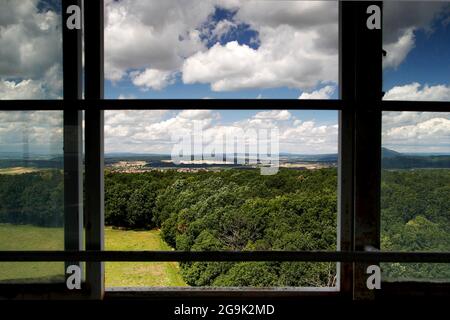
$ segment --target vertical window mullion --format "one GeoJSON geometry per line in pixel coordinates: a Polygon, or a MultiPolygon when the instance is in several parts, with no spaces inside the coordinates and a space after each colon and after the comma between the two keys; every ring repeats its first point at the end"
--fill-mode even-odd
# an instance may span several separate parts
{"type": "MultiPolygon", "coordinates": [[[[85,112],[85,177],[86,193],[85,204],[86,226],[86,250],[104,250],[104,174],[103,170],[104,164],[103,144],[104,120],[103,110],[95,106],[95,100],[103,99],[104,83],[103,61],[104,45],[103,33],[104,25],[103,0],[90,0],[84,2],[85,40],[85,98],[94,102],[88,105],[85,112]]],[[[104,294],[104,262],[88,262],[86,268],[87,272],[86,277],[92,299],[101,299],[104,294]]]]}
{"type": "MultiPolygon", "coordinates": [[[[64,244],[65,250],[81,250],[83,246],[83,213],[82,209],[83,198],[82,169],[82,111],[75,109],[64,109],[64,135],[63,133],[64,144],[64,244]]],[[[63,59],[63,90],[64,100],[76,101],[82,98],[82,63],[81,30],[75,29],[70,30],[64,26],[68,17],[67,8],[72,5],[76,5],[81,6],[81,0],[62,0],[62,19],[63,59]]],[[[80,262],[66,262],[66,267],[70,264],[75,264],[80,265],[80,262]]]]}
{"type": "MultiPolygon", "coordinates": [[[[353,196],[354,188],[353,184],[354,156],[354,72],[355,35],[353,8],[350,2],[344,1],[340,1],[339,6],[339,78],[340,98],[343,104],[343,110],[339,111],[339,147],[338,154],[339,158],[338,173],[338,208],[339,212],[338,229],[338,250],[343,251],[353,251],[353,240],[354,200],[353,196]]],[[[353,263],[339,263],[340,268],[339,273],[339,282],[340,292],[345,295],[351,296],[353,287],[353,263]]]]}
{"type": "MultiPolygon", "coordinates": [[[[380,193],[381,171],[381,109],[382,87],[382,29],[368,29],[367,20],[370,15],[367,11],[368,6],[375,5],[380,8],[380,20],[382,15],[382,1],[376,1],[370,2],[354,2],[355,22],[355,72],[354,76],[355,100],[355,124],[354,139],[355,147],[354,170],[354,250],[361,251],[380,248],[380,193]]],[[[369,263],[355,263],[354,268],[354,299],[373,299],[375,292],[368,289],[366,285],[367,276],[366,271],[369,263]]]]}

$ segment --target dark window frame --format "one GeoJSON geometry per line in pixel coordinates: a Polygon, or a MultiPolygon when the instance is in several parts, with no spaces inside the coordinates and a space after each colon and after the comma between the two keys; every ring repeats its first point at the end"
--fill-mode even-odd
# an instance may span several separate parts
{"type": "MultiPolygon", "coordinates": [[[[151,297],[181,297],[186,296],[213,297],[217,296],[236,297],[242,296],[247,297],[279,297],[312,296],[316,297],[337,296],[355,299],[371,299],[390,296],[420,293],[450,295],[450,284],[383,282],[381,291],[370,291],[365,288],[365,267],[369,262],[401,259],[402,253],[363,252],[369,248],[380,248],[380,227],[381,131],[381,115],[383,111],[410,111],[435,112],[450,111],[450,102],[382,101],[382,30],[369,30],[365,27],[367,7],[373,3],[382,7],[382,1],[361,2],[351,1],[339,1],[339,79],[340,97],[336,100],[232,100],[104,100],[103,59],[104,55],[103,40],[104,0],[90,0],[84,2],[85,62],[85,99],[82,100],[81,31],[63,29],[63,60],[64,100],[0,100],[0,110],[64,110],[65,200],[65,250],[59,257],[57,252],[21,252],[23,257],[29,254],[29,261],[58,259],[64,262],[70,254],[70,261],[87,261],[85,289],[80,292],[70,293],[64,289],[64,285],[0,285],[0,296],[30,297],[81,298],[98,299],[130,296],[151,297]],[[276,290],[240,290],[200,288],[154,290],[140,289],[128,292],[114,290],[105,292],[104,283],[104,261],[111,261],[112,252],[84,257],[80,251],[83,247],[81,238],[83,223],[86,228],[85,238],[87,251],[104,251],[103,156],[103,110],[148,109],[211,109],[272,109],[281,104],[284,109],[319,110],[339,110],[338,227],[338,253],[248,252],[248,261],[266,261],[271,258],[286,261],[300,259],[302,254],[315,261],[323,254],[324,261],[341,261],[338,271],[339,291],[276,290]],[[81,110],[85,111],[85,144],[86,156],[85,160],[86,202],[82,204],[81,121],[81,110]],[[82,209],[84,204],[84,224],[82,209]],[[367,172],[371,173],[368,180],[367,172]]],[[[416,253],[406,253],[404,258],[427,262],[442,259],[450,262],[450,253],[421,255],[416,253]]],[[[167,261],[171,259],[171,252],[155,252],[142,258],[146,261],[167,261]]],[[[181,253],[186,261],[208,256],[213,257],[215,253],[191,253],[181,253]]],[[[82,0],[62,0],[63,20],[68,5],[82,5],[82,0]]],[[[15,252],[0,252],[0,261],[13,257],[15,252]]],[[[116,252],[120,260],[134,253],[116,252]]],[[[229,261],[235,259],[240,253],[230,253],[229,261]]]]}

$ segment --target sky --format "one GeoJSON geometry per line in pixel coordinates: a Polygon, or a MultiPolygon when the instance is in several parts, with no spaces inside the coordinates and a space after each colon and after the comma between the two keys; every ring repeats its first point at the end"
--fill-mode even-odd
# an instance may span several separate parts
{"type": "MultiPolygon", "coordinates": [[[[233,98],[338,99],[338,18],[337,1],[242,1],[238,0],[182,1],[105,0],[105,96],[109,99],[195,98],[201,99],[233,98]]],[[[198,111],[105,111],[105,152],[131,152],[170,153],[172,135],[192,126],[198,120],[211,139],[221,136],[228,128],[254,129],[277,128],[280,133],[280,151],[294,153],[337,153],[337,111],[306,111],[284,110],[282,105],[275,105],[280,110],[198,111]]],[[[385,2],[383,46],[388,53],[383,62],[383,79],[384,99],[403,100],[435,100],[450,101],[450,4],[445,2],[427,3],[385,2]]],[[[61,25],[58,1],[27,0],[19,1],[0,0],[0,99],[57,99],[62,97],[61,46],[61,25]]],[[[450,113],[409,113],[390,112],[383,114],[383,145],[400,152],[423,152],[450,153],[450,113]]],[[[62,121],[60,112],[40,112],[17,115],[0,112],[0,145],[2,150],[21,150],[25,141],[35,141],[30,150],[49,152],[61,145],[60,129],[62,121]]]]}

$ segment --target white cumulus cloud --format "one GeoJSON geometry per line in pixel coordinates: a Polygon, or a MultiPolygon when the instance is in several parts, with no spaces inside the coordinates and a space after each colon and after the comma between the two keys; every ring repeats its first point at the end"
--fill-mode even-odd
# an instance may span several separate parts
{"type": "Polygon", "coordinates": [[[440,112],[383,112],[383,133],[382,131],[383,146],[401,152],[432,152],[449,153],[450,137],[450,113],[440,112]]]}
{"type": "Polygon", "coordinates": [[[194,83],[203,83],[210,84],[213,91],[229,91],[247,88],[265,88],[286,87],[300,89],[311,89],[321,82],[337,82],[338,49],[337,45],[338,33],[337,23],[338,19],[336,3],[329,2],[291,1],[266,2],[244,1],[240,5],[236,14],[236,21],[248,24],[254,30],[258,33],[259,47],[255,48],[233,41],[223,44],[217,43],[207,50],[200,51],[186,59],[182,69],[184,82],[189,84],[194,83]]]}
{"type": "Polygon", "coordinates": [[[105,70],[107,79],[114,81],[130,77],[136,86],[151,88],[162,88],[172,82],[165,80],[167,74],[182,71],[182,78],[185,83],[209,83],[214,91],[226,91],[244,88],[267,88],[287,86],[293,88],[311,88],[320,81],[337,81],[337,5],[329,2],[275,1],[260,2],[248,1],[153,1],[107,0],[106,4],[105,49],[105,70]],[[254,48],[235,42],[230,42],[223,45],[217,44],[208,49],[205,42],[220,38],[241,23],[247,24],[258,34],[259,48],[254,48]],[[205,24],[211,23],[211,16],[217,7],[231,9],[237,12],[233,20],[227,19],[216,21],[213,30],[205,30],[205,24]],[[146,69],[158,71],[163,79],[157,83],[144,81],[135,81],[133,72],[138,70],[139,74],[144,74],[146,69]],[[207,35],[209,40],[201,37],[207,35]]]}
{"type": "Polygon", "coordinates": [[[292,117],[291,113],[287,110],[273,110],[271,111],[266,111],[258,112],[254,117],[254,118],[259,119],[270,119],[280,121],[288,120],[292,117]]]}
{"type": "Polygon", "coordinates": [[[430,101],[450,101],[450,86],[441,84],[432,86],[426,85],[422,85],[416,82],[400,86],[396,86],[392,88],[386,92],[383,98],[385,100],[395,100],[430,101]]]}
{"type": "Polygon", "coordinates": [[[38,9],[39,0],[8,1],[2,0],[0,4],[0,99],[25,99],[60,98],[62,94],[62,70],[61,65],[62,45],[61,16],[51,8],[38,9]]]}
{"type": "Polygon", "coordinates": [[[63,111],[0,111],[0,150],[3,152],[16,152],[25,156],[29,153],[47,154],[62,154],[63,150],[63,111]]]}
{"type": "Polygon", "coordinates": [[[174,71],[178,69],[186,57],[204,48],[198,29],[214,9],[213,3],[209,1],[178,1],[174,0],[160,1],[140,1],[124,0],[120,1],[106,0],[105,5],[105,78],[116,82],[126,76],[131,69],[151,69],[163,72],[174,71]]]}
{"type": "Polygon", "coordinates": [[[230,123],[224,122],[219,112],[214,110],[191,110],[169,111],[147,110],[149,111],[105,111],[105,152],[129,152],[170,153],[174,144],[173,135],[179,135],[192,134],[195,126],[202,128],[203,142],[212,145],[219,145],[226,133],[247,132],[248,130],[279,129],[280,147],[283,152],[314,153],[337,152],[337,124],[321,124],[312,120],[306,121],[299,120],[286,110],[274,110],[257,112],[251,116],[243,116],[237,121],[230,123]]]}
{"type": "Polygon", "coordinates": [[[405,30],[403,34],[394,42],[386,44],[383,48],[386,50],[387,54],[383,61],[383,67],[387,68],[391,67],[395,68],[399,66],[404,60],[409,53],[415,46],[415,39],[414,30],[411,28],[405,30]]]}
{"type": "Polygon", "coordinates": [[[396,68],[401,64],[415,45],[415,32],[422,30],[429,32],[433,32],[432,23],[436,17],[449,11],[449,6],[447,2],[433,1],[385,1],[383,13],[383,44],[384,48],[387,52],[387,56],[383,59],[383,66],[386,68],[396,68]]]}
{"type": "Polygon", "coordinates": [[[305,92],[304,92],[300,95],[299,99],[328,99],[332,96],[335,91],[336,87],[334,86],[326,86],[318,90],[310,92],[311,93],[305,92]]]}
{"type": "Polygon", "coordinates": [[[155,69],[146,69],[142,72],[137,71],[130,73],[130,75],[133,84],[140,87],[153,89],[156,90],[160,90],[171,84],[175,81],[174,77],[174,73],[167,71],[163,71],[155,69]]]}

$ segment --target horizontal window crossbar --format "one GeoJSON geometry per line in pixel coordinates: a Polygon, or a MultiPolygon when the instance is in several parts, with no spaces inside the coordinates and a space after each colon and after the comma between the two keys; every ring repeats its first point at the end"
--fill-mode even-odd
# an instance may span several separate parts
{"type": "Polygon", "coordinates": [[[382,111],[414,111],[419,112],[423,111],[430,112],[450,112],[450,101],[390,101],[382,101],[381,104],[382,111]]]}
{"type": "MultiPolygon", "coordinates": [[[[141,100],[136,100],[0,100],[0,111],[43,110],[60,110],[73,109],[84,110],[88,109],[111,110],[135,110],[158,109],[233,109],[237,110],[242,109],[272,109],[277,108],[307,110],[342,110],[351,108],[351,104],[356,105],[365,103],[359,102],[347,103],[342,100],[321,100],[285,99],[177,99],[163,99],[141,100]]],[[[382,111],[401,111],[450,112],[450,102],[438,101],[381,101],[381,107],[382,111]]]]}
{"type": "Polygon", "coordinates": [[[387,252],[373,251],[367,252],[358,251],[354,252],[332,251],[239,251],[205,251],[201,252],[185,251],[0,251],[0,261],[5,262],[39,262],[62,261],[82,261],[99,262],[103,261],[118,262],[140,262],[187,261],[287,261],[310,262],[398,262],[421,263],[450,263],[450,252],[387,252]]]}

